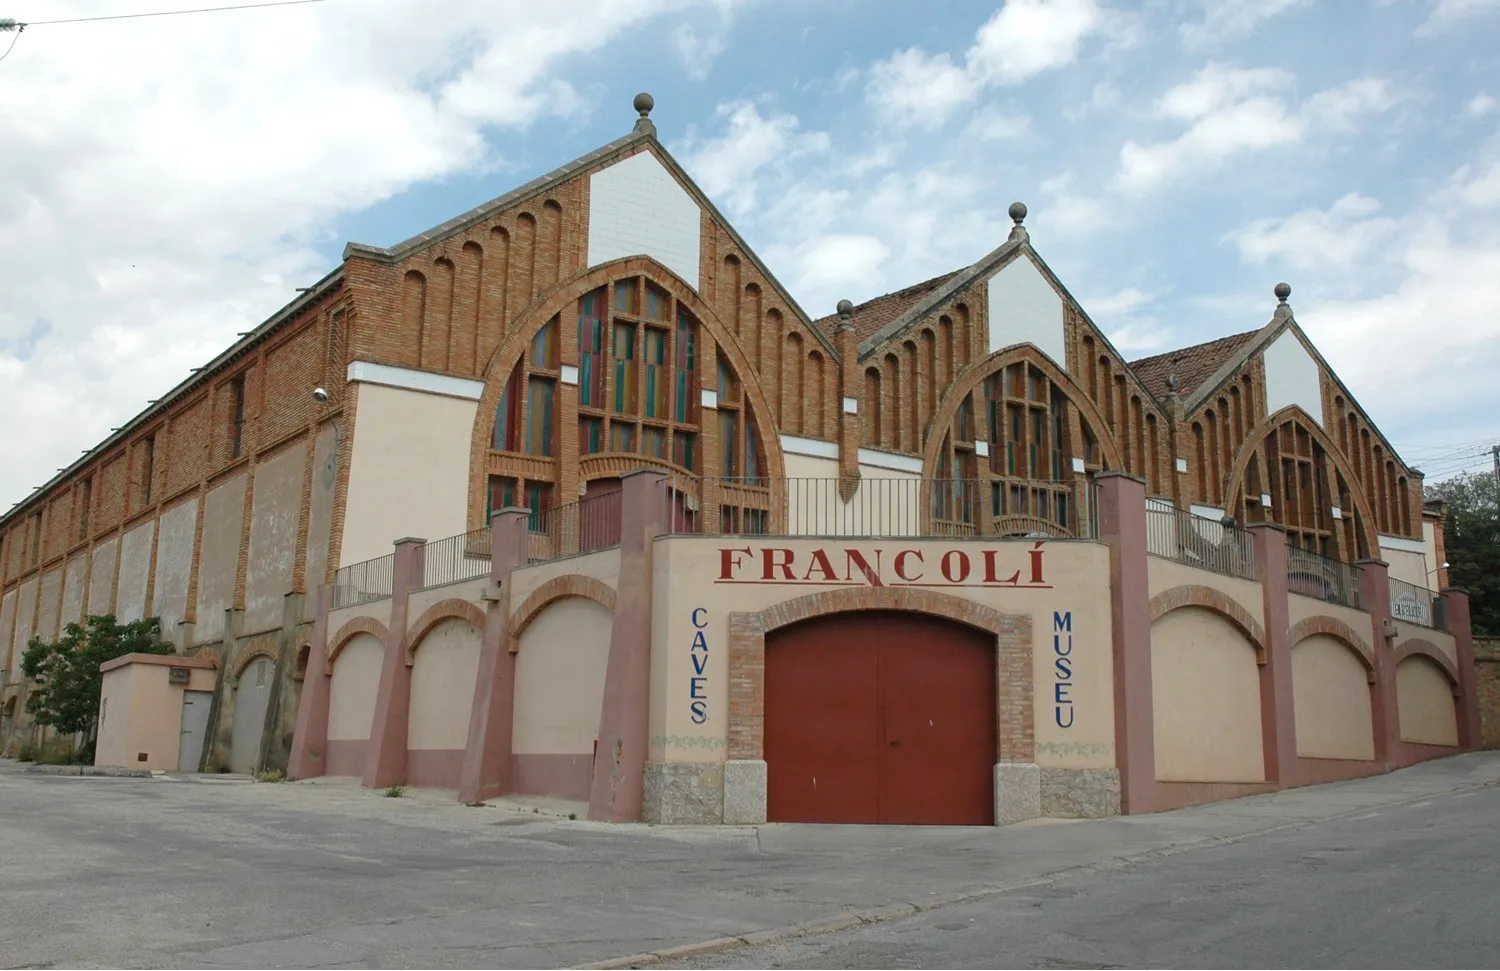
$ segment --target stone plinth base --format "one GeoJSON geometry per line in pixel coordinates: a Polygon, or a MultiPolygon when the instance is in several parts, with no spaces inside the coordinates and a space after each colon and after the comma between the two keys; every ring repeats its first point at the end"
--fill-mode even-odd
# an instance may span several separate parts
{"type": "Polygon", "coordinates": [[[723,764],[723,823],[730,825],[757,825],[767,822],[767,763],[762,760],[731,760],[723,764]]]}
{"type": "Polygon", "coordinates": [[[1028,763],[997,763],[994,769],[994,787],[995,825],[999,826],[1036,818],[1042,816],[1041,801],[1041,770],[1037,765],[1028,763]]]}
{"type": "Polygon", "coordinates": [[[1117,769],[1067,769],[1045,768],[1040,771],[1041,803],[1044,816],[1065,818],[1100,818],[1119,815],[1121,803],[1119,774],[1117,769]]]}
{"type": "Polygon", "coordinates": [[[724,820],[724,802],[725,764],[720,762],[704,763],[678,763],[646,762],[644,769],[644,784],[642,821],[648,823],[686,825],[721,824],[724,820]]]}

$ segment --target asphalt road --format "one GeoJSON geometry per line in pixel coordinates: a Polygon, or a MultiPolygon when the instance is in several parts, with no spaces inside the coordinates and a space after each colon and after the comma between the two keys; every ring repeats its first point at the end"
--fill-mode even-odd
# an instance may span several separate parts
{"type": "Polygon", "coordinates": [[[1001,828],[763,826],[758,828],[610,826],[504,807],[462,808],[447,793],[414,793],[396,800],[350,785],[41,777],[0,761],[0,967],[575,967],[732,936],[782,942],[690,958],[691,966],[1080,967],[1109,965],[1494,966],[1500,959],[1492,913],[1500,876],[1496,837],[1500,752],[1440,760],[1387,776],[1154,815],[1085,822],[1039,821],[1001,828]],[[807,936],[808,924],[861,921],[858,931],[807,936]]]}
{"type": "Polygon", "coordinates": [[[1500,788],[1446,795],[1135,864],[1118,871],[1062,879],[1044,888],[1018,891],[851,930],[739,950],[671,967],[742,968],[1494,968],[1500,965],[1500,788]]]}

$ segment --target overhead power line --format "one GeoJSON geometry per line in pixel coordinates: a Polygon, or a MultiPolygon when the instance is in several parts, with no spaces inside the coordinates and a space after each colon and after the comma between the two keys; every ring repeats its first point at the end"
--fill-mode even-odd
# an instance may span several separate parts
{"type": "Polygon", "coordinates": [[[45,21],[32,21],[19,26],[35,26],[54,25],[167,16],[289,6],[326,2],[326,0],[268,0],[266,2],[230,5],[206,8],[144,12],[129,14],[95,16],[45,21]]]}

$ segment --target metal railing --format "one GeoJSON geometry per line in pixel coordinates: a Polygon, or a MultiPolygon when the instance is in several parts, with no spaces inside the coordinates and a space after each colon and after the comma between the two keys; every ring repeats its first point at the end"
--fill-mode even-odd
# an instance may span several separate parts
{"type": "Polygon", "coordinates": [[[1226,575],[1255,581],[1256,575],[1251,539],[1247,531],[1237,527],[1171,507],[1147,506],[1147,549],[1150,554],[1226,575]]]}
{"type": "Polygon", "coordinates": [[[1390,610],[1392,618],[1443,631],[1447,629],[1446,618],[1443,613],[1441,599],[1428,589],[1405,581],[1389,578],[1390,610]]]}
{"type": "Polygon", "coordinates": [[[1312,551],[1289,546],[1286,551],[1288,588],[1290,592],[1353,608],[1362,609],[1358,571],[1354,566],[1312,551]]]}
{"type": "Polygon", "coordinates": [[[491,541],[489,528],[482,529],[427,543],[420,550],[420,571],[417,589],[426,589],[446,585],[487,575],[491,570],[491,541]]]}
{"type": "Polygon", "coordinates": [[[332,610],[392,597],[393,592],[394,566],[394,553],[346,566],[336,572],[332,592],[332,610]]]}
{"type": "Polygon", "coordinates": [[[1097,538],[1098,485],[1086,480],[928,479],[864,478],[848,481],[835,478],[739,478],[703,479],[670,476],[664,483],[665,527],[670,534],[892,537],[908,536],[1097,538]]]}
{"type": "Polygon", "coordinates": [[[619,545],[621,526],[621,493],[617,489],[585,497],[575,502],[540,511],[534,511],[528,521],[528,562],[535,563],[619,545]]]}

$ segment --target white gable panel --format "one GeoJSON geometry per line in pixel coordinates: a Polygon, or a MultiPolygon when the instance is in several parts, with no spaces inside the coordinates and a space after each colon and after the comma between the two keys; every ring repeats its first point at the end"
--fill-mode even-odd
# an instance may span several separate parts
{"type": "Polygon", "coordinates": [[[588,244],[588,260],[590,267],[614,259],[637,255],[652,257],[698,288],[701,233],[701,211],[691,196],[681,187],[653,154],[645,151],[598,172],[590,179],[590,214],[588,244]]]}
{"type": "Polygon", "coordinates": [[[1066,368],[1062,300],[1031,260],[1023,256],[1014,260],[988,280],[989,325],[988,330],[988,351],[992,353],[1002,348],[1021,343],[1031,343],[1041,350],[1061,368],[1066,368]]]}
{"type": "Polygon", "coordinates": [[[1286,330],[1264,351],[1268,414],[1273,414],[1280,409],[1292,405],[1299,406],[1321,425],[1325,425],[1322,401],[1319,366],[1292,330],[1286,330]]]}

